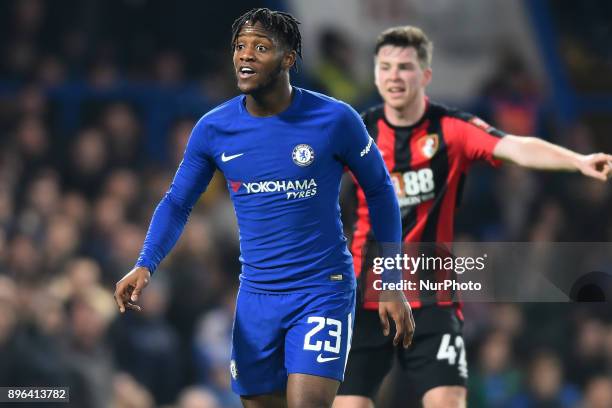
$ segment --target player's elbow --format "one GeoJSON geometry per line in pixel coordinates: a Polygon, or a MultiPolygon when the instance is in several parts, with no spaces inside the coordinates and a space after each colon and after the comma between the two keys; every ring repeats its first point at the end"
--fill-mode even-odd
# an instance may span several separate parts
{"type": "Polygon", "coordinates": [[[170,206],[176,211],[183,213],[190,213],[193,206],[189,204],[189,200],[185,197],[176,194],[171,188],[164,196],[161,201],[170,206]]]}

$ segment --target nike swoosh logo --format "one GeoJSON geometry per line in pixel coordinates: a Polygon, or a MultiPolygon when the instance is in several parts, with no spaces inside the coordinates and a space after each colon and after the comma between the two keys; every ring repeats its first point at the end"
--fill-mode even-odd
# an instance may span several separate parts
{"type": "Polygon", "coordinates": [[[234,159],[239,157],[243,155],[244,153],[235,154],[235,155],[226,156],[225,153],[226,152],[223,152],[221,158],[222,162],[227,162],[234,159]]]}
{"type": "Polygon", "coordinates": [[[319,363],[323,363],[335,360],[340,358],[340,356],[334,357],[322,357],[322,356],[320,353],[317,357],[317,362],[319,363]]]}

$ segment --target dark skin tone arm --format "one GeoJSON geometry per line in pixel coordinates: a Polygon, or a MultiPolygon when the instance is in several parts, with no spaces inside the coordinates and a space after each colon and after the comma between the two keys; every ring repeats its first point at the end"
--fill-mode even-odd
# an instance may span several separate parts
{"type": "Polygon", "coordinates": [[[114,296],[116,302],[121,313],[123,313],[127,310],[131,310],[139,312],[141,311],[141,307],[136,304],[142,291],[148,284],[151,278],[151,275],[149,269],[145,267],[135,267],[120,280],[116,285],[114,296]]]}

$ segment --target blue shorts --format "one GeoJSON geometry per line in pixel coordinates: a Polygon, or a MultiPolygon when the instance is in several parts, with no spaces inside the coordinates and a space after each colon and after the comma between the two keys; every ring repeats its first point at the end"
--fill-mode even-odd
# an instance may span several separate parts
{"type": "Polygon", "coordinates": [[[355,291],[333,293],[309,293],[277,294],[248,292],[242,287],[238,294],[232,340],[232,358],[230,366],[233,391],[240,395],[261,395],[285,390],[289,373],[299,373],[320,376],[342,381],[351,341],[355,304],[355,291]]]}

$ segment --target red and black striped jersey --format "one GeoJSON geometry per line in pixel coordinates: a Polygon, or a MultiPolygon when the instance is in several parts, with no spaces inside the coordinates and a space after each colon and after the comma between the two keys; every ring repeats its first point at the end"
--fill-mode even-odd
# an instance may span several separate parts
{"type": "MultiPolygon", "coordinates": [[[[452,243],[453,237],[454,215],[466,173],[471,163],[480,160],[485,160],[495,166],[499,165],[499,161],[493,158],[493,150],[504,133],[492,127],[476,116],[428,101],[425,113],[417,123],[408,127],[393,126],[385,119],[383,105],[370,109],[362,114],[367,129],[379,148],[394,184],[401,212],[403,231],[404,243],[452,243]]],[[[364,192],[355,184],[354,189],[355,222],[352,232],[351,250],[356,274],[359,278],[365,267],[363,259],[373,241],[373,237],[364,192]]],[[[424,303],[436,303],[440,305],[453,305],[435,294],[427,300],[412,293],[408,297],[412,307],[419,307],[424,303]]],[[[364,294],[364,306],[368,308],[375,307],[375,302],[367,302],[368,296],[364,294]]],[[[372,288],[370,283],[361,282],[361,288],[372,288]]],[[[364,274],[369,278],[373,274],[364,274]]]]}

